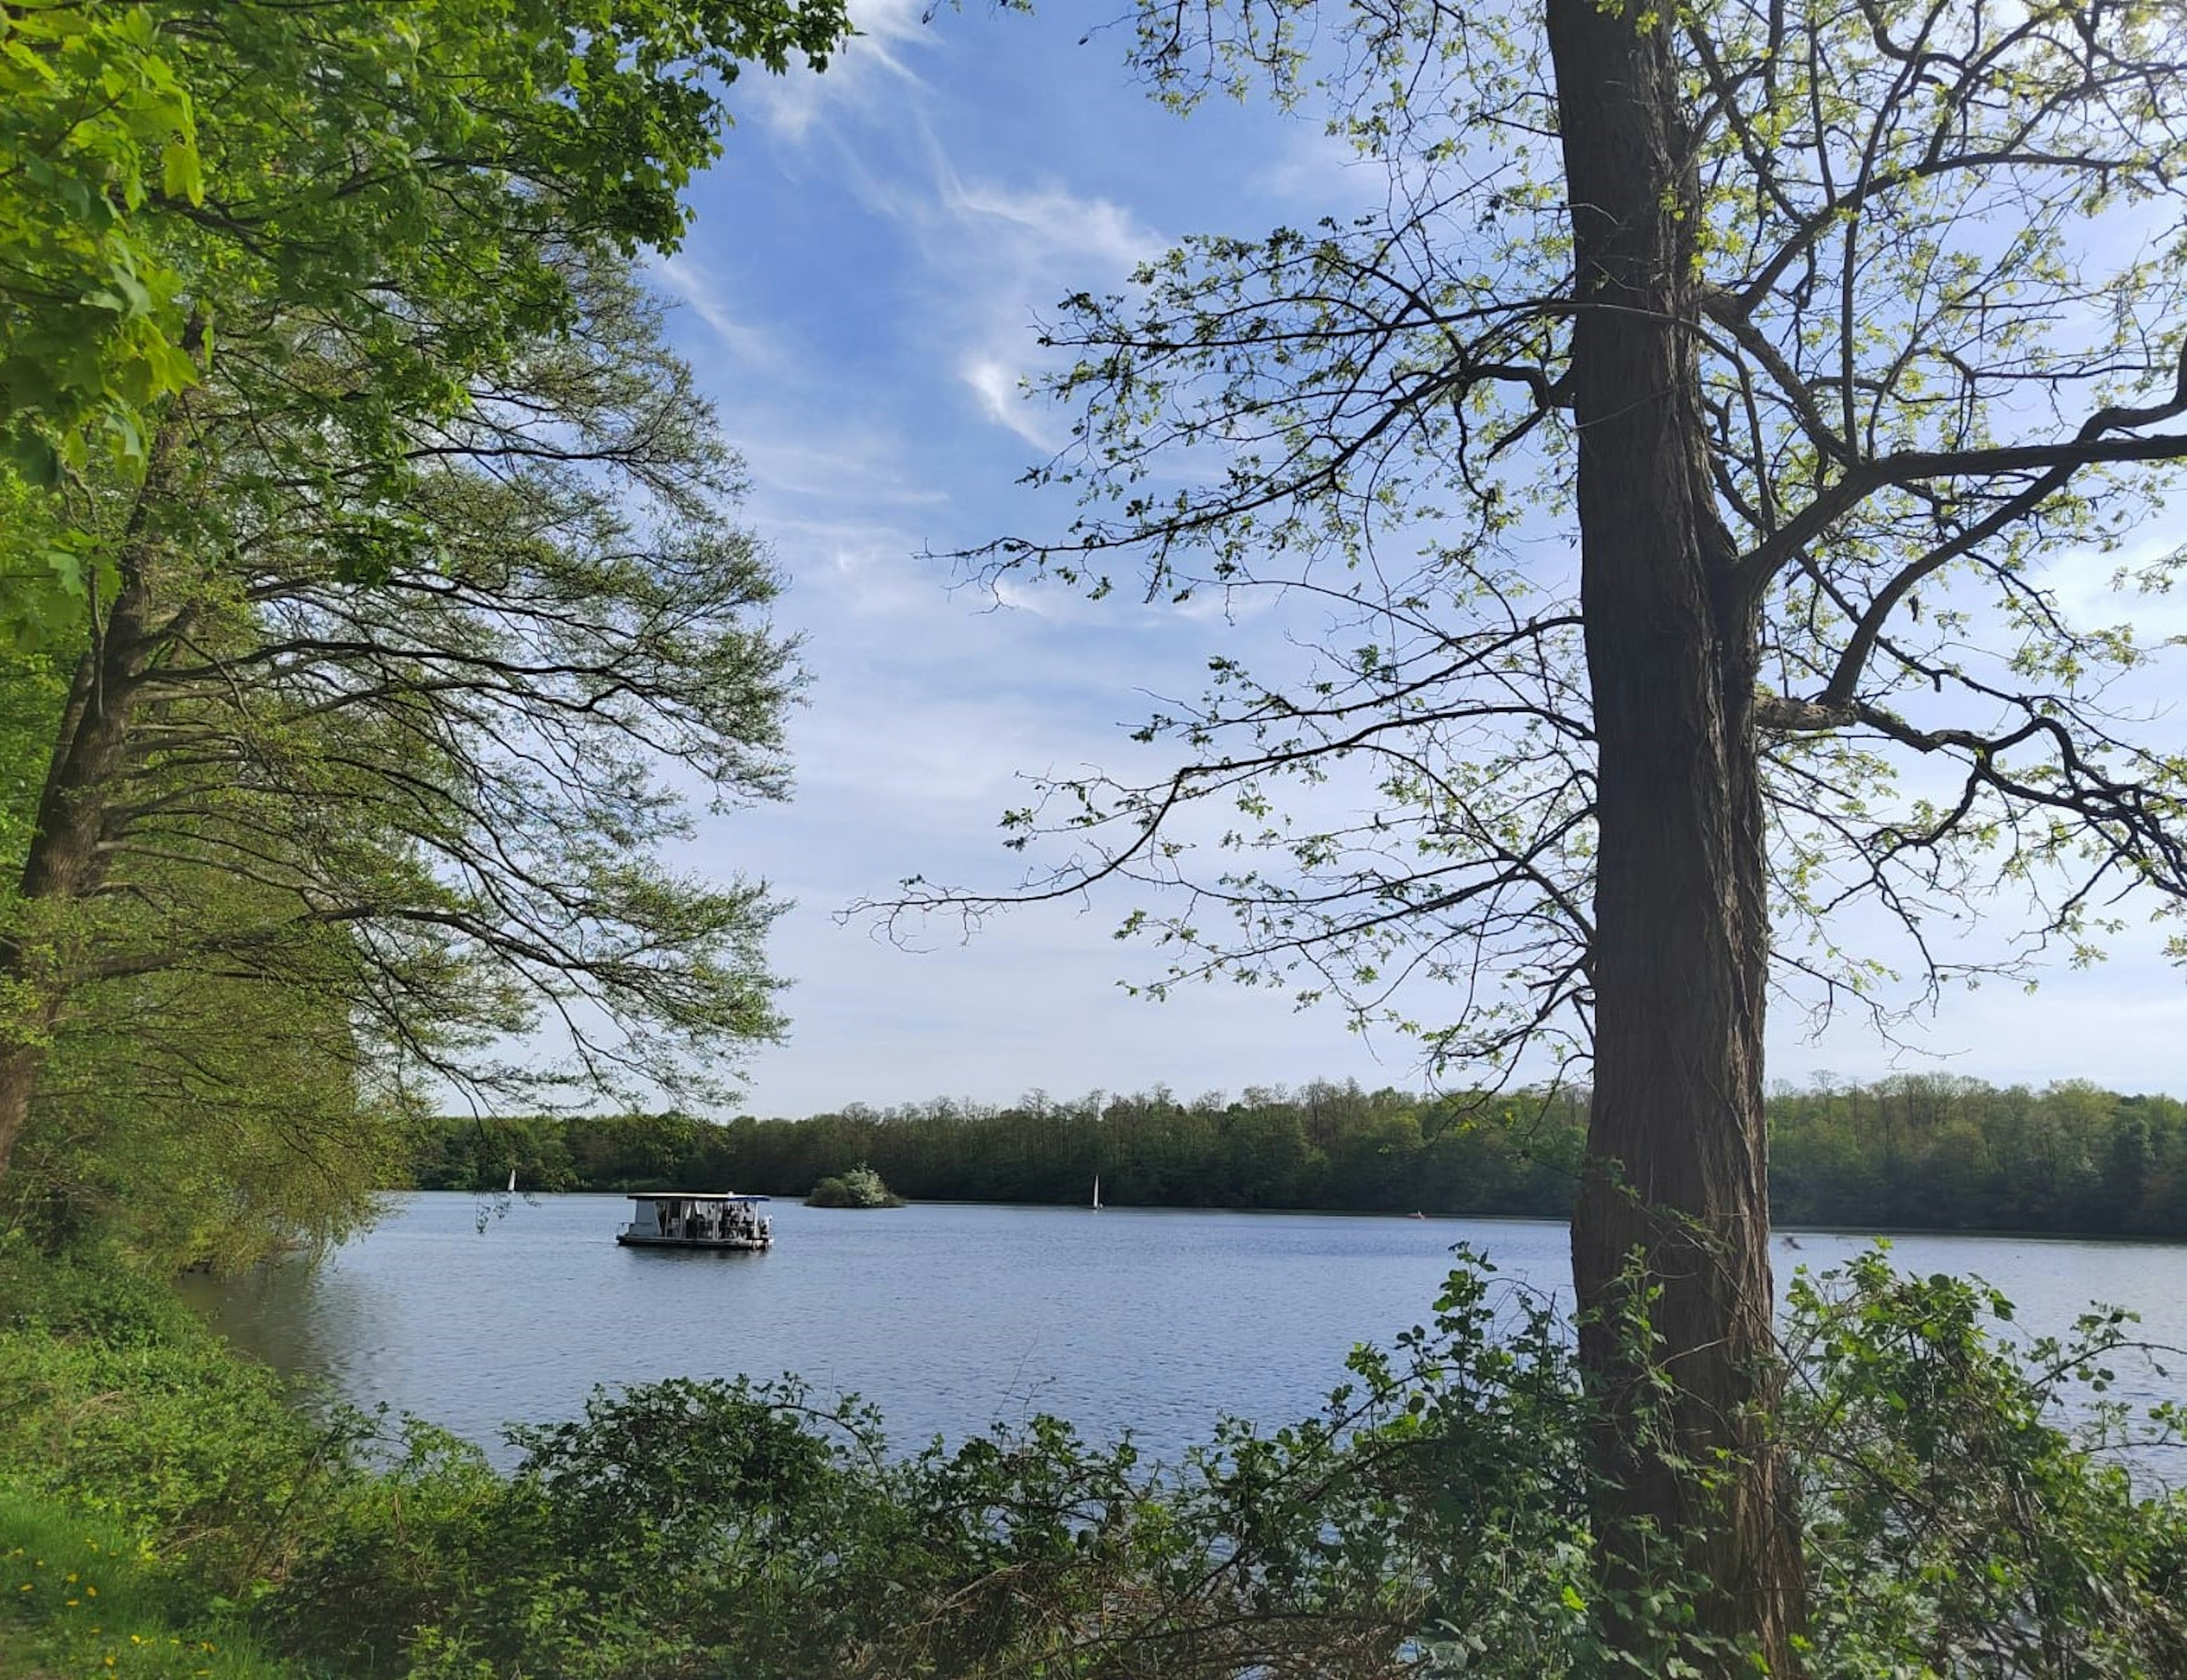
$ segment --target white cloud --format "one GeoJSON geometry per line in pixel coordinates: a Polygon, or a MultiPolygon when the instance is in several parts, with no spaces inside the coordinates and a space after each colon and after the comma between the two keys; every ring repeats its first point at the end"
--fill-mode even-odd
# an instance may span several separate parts
{"type": "Polygon", "coordinates": [[[951,499],[946,488],[911,477],[903,462],[901,440],[881,431],[857,429],[840,422],[807,423],[791,413],[748,407],[728,417],[734,424],[735,442],[761,494],[771,497],[793,497],[820,502],[835,513],[812,525],[814,529],[839,531],[868,523],[863,518],[842,518],[845,507],[874,509],[941,505],[951,499]]]}
{"type": "Polygon", "coordinates": [[[787,361],[775,337],[740,320],[731,310],[719,283],[704,264],[687,252],[655,259],[649,266],[647,274],[677,301],[700,318],[719,343],[739,360],[756,368],[779,371],[787,361]]]}
{"type": "Polygon", "coordinates": [[[1100,194],[1077,193],[1052,178],[1026,184],[985,175],[970,178],[958,166],[924,98],[908,92],[891,104],[885,127],[869,126],[863,137],[837,133],[841,178],[871,212],[904,229],[916,253],[915,279],[923,303],[910,322],[911,336],[929,345],[934,359],[972,391],[981,416],[1047,454],[1061,446],[1062,428],[1043,420],[1037,398],[1028,402],[1019,387],[1041,370],[1037,339],[1040,317],[1067,291],[1120,283],[1129,270],[1160,254],[1167,242],[1127,207],[1100,194]]]}
{"type": "Polygon", "coordinates": [[[2050,558],[2041,568],[2041,580],[2081,626],[2130,624],[2140,645],[2152,648],[2169,638],[2187,637],[2187,589],[2176,587],[2168,592],[2117,586],[2115,579],[2145,573],[2156,574],[2181,547],[2177,535],[2187,508],[2187,497],[2176,497],[2145,528],[2148,534],[2128,543],[2120,553],[2107,554],[2077,550],[2050,558]]]}
{"type": "Polygon", "coordinates": [[[908,61],[912,53],[932,48],[935,36],[928,26],[930,8],[925,0],[851,0],[850,13],[856,35],[841,48],[824,75],[800,67],[779,78],[752,74],[739,85],[768,132],[794,144],[808,139],[820,118],[867,108],[884,98],[890,81],[916,89],[925,84],[908,61]]]}
{"type": "Polygon", "coordinates": [[[1041,411],[1025,390],[1025,376],[991,355],[974,354],[960,367],[960,378],[974,391],[983,413],[1043,452],[1052,454],[1062,446],[1061,428],[1053,423],[1042,424],[1041,411]]]}
{"type": "Polygon", "coordinates": [[[946,167],[939,181],[938,206],[951,220],[971,227],[1000,224],[1020,237],[1030,266],[1050,267],[1057,259],[1069,258],[1075,273],[1085,259],[1119,273],[1160,255],[1167,244],[1128,210],[1101,197],[1078,195],[1054,184],[1015,190],[992,182],[968,183],[946,167]]]}
{"type": "Polygon", "coordinates": [[[1331,214],[1359,200],[1374,201],[1387,194],[1386,180],[1377,167],[1363,162],[1352,147],[1316,124],[1297,121],[1279,127],[1265,155],[1248,175],[1249,184],[1257,193],[1314,216],[1331,214]]]}

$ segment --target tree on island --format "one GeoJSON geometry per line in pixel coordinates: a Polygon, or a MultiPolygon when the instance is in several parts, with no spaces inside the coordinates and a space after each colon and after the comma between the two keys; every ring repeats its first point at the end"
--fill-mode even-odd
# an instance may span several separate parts
{"type": "Polygon", "coordinates": [[[806,1205],[822,1207],[867,1209],[902,1207],[906,1205],[904,1199],[890,1190],[875,1170],[863,1162],[839,1174],[825,1177],[818,1181],[806,1198],[806,1205]]]}
{"type": "Polygon", "coordinates": [[[2187,901],[2187,761],[2162,745],[2132,626],[2084,622],[2087,557],[2113,553],[2122,589],[2163,590],[2180,559],[2139,535],[2187,457],[2187,69],[2179,10],[2085,1],[1902,0],[1648,9],[1562,0],[1499,16],[1443,6],[1184,8],[1144,0],[1133,61],[1177,105],[1264,82],[1285,105],[1313,103],[1380,173],[1372,210],[1304,230],[1194,239],[1141,271],[1127,295],[1072,297],[1049,338],[1078,358],[1055,391],[1082,411],[1073,445],[1032,478],[1076,488],[1083,512],[1065,534],[999,540],[974,557],[990,574],[1034,568],[1099,593],[1133,579],[1150,599],[1269,595],[1297,610],[1296,660],[1278,669],[1217,658],[1201,699],[1165,705],[1138,736],[1175,753],[1148,777],[1056,778],[1009,821],[1015,846],[1061,836],[1062,855],[1004,896],[910,884],[899,913],[1072,896],[1115,879],[1171,891],[1127,921],[1174,953],[1168,980],[1229,973],[1420,1033],[1438,1066],[1593,1068],[1588,1163],[1571,1234],[1584,1368],[1603,1419],[1591,1449],[1601,1629],[1640,1670],[1797,1674],[1806,1628],[1799,1511],[1770,1419],[1778,1398],[1762,1109],[1764,996],[1778,982],[1889,1019],[1886,964],[1840,938],[1858,899],[1895,917],[1922,993],[1982,969],[1931,941],[2001,885],[2032,909],[2006,971],[2052,947],[2085,956],[2135,891],[2172,915],[2187,901]],[[1658,1592],[1690,1604],[1691,1625],[1666,1631],[1644,1607],[1658,1592]]]}

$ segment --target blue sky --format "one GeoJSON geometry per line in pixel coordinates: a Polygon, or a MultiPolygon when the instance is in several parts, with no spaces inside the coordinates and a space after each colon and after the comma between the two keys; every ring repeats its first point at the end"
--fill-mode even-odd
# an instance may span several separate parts
{"type": "MultiPolygon", "coordinates": [[[[795,903],[773,940],[793,1034],[752,1060],[749,1107],[767,1115],[952,1096],[987,1100],[1167,1084],[1184,1094],[1327,1077],[1418,1087],[1416,1048],[1401,1037],[1356,1037],[1335,1011],[1296,1013],[1279,997],[1225,984],[1183,989],[1160,1005],[1127,997],[1117,982],[1156,975],[1158,954],[1110,937],[1130,899],[1031,909],[991,919],[967,942],[947,925],[907,952],[838,911],[910,875],[1006,888],[1023,867],[1002,845],[998,818],[1026,798],[1023,774],[1090,765],[1128,770],[1147,694],[1195,694],[1207,657],[1280,632],[1281,625],[1020,587],[994,601],[924,557],[1012,530],[1055,530],[1069,519],[1068,497],[1029,492],[1014,481],[1064,436],[1062,416],[1017,396],[1018,380],[1040,366],[1037,323],[1066,292],[1116,287],[1135,263],[1190,231],[1254,233],[1344,211],[1375,187],[1307,121],[1217,103],[1183,121],[1154,105],[1122,69],[1122,42],[1054,8],[1036,16],[945,11],[925,23],[916,0],[854,6],[864,31],[824,76],[743,83],[724,159],[697,188],[693,237],[655,278],[680,305],[674,328],[751,469],[748,516],[790,580],[779,621],[803,635],[813,684],[791,728],[799,791],[791,805],[706,819],[689,864],[767,877],[795,903]]],[[[1848,1023],[1811,1043],[1795,1010],[1779,1006],[1772,1033],[1774,1077],[1943,1069],[2003,1082],[2088,1076],[2122,1088],[2187,1091],[2187,987],[2138,934],[2094,970],[2052,974],[2034,998],[2007,986],[1953,996],[1915,1040],[1942,1059],[1897,1053],[1848,1023]]]]}

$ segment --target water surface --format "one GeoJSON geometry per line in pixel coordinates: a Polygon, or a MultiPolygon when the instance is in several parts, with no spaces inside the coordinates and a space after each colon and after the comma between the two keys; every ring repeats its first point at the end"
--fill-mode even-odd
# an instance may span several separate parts
{"type": "MultiPolygon", "coordinates": [[[[773,1203],[774,1251],[750,1256],[622,1249],[611,1240],[628,1207],[620,1197],[564,1196],[517,1202],[479,1228],[477,1200],[456,1193],[402,1197],[379,1226],[312,1271],[293,1265],[195,1289],[199,1301],[239,1344],[353,1403],[414,1413],[491,1447],[505,1423],[574,1416],[593,1386],[689,1376],[800,1374],[823,1395],[852,1391],[879,1404],[898,1444],[966,1435],[1045,1410],[1104,1440],[1129,1430],[1156,1457],[1172,1458],[1227,1413],[1276,1424],[1312,1412],[1343,1374],[1344,1354],[1361,1340],[1384,1341],[1427,1317],[1456,1242],[1486,1250],[1507,1279],[1568,1297],[1567,1233],[1560,1222],[925,1204],[893,1211],[822,1210],[773,1203]]],[[[2187,1346],[2187,1248],[2045,1239],[1922,1235],[1896,1239],[1892,1261],[1903,1270],[1980,1273],[2014,1298],[2028,1332],[2062,1331],[2091,1300],[2139,1310],[2154,1340],[2187,1346]]],[[[1779,1273],[1841,1261],[1873,1239],[1803,1233],[1777,1254],[1779,1273]]],[[[2187,1383],[2128,1365],[2117,1394],[2134,1403],[2187,1397],[2187,1383]]]]}

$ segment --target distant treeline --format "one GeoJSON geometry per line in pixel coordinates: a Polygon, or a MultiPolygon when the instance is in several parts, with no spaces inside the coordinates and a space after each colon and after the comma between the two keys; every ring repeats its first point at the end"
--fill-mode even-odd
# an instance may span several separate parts
{"type": "MultiPolygon", "coordinates": [[[[499,1189],[513,1170],[526,1191],[717,1187],[801,1197],[822,1177],[869,1162],[896,1191],[914,1199],[1071,1205],[1088,1200],[1096,1173],[1108,1205],[1566,1216],[1574,1194],[1587,1109],[1584,1092],[1432,1097],[1318,1082],[1181,1099],[1165,1090],[1056,1101],[1039,1093],[1004,1108],[945,1100],[880,1110],[861,1105],[802,1120],[741,1118],[717,1125],[679,1115],[441,1121],[420,1130],[413,1155],[413,1183],[420,1188],[499,1189]]],[[[1769,1102],[1773,1211],[1779,1223],[2187,1237],[2187,1104],[2166,1096],[2119,1096],[2084,1082],[1998,1088],[1968,1078],[1912,1075],[1865,1086],[1780,1087],[1769,1102]]]]}

